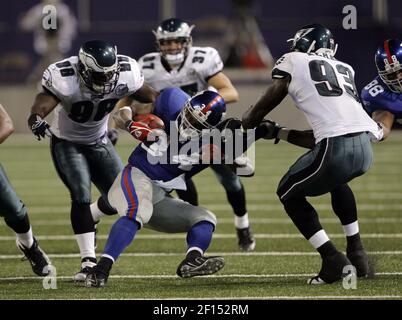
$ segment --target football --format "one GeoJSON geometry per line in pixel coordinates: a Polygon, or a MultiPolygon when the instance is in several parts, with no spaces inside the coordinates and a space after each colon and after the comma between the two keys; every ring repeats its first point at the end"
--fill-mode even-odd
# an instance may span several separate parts
{"type": "Polygon", "coordinates": [[[165,126],[162,120],[157,116],[153,114],[138,114],[133,117],[133,120],[136,122],[140,122],[144,124],[150,129],[163,129],[166,127],[165,126]]]}
{"type": "MultiPolygon", "coordinates": [[[[139,115],[134,116],[132,121],[128,129],[131,135],[136,139],[142,142],[148,141],[148,136],[152,131],[163,130],[165,126],[163,122],[160,118],[155,115],[151,114],[145,114],[139,115]]],[[[150,141],[155,141],[155,137],[150,137],[150,141]]]]}

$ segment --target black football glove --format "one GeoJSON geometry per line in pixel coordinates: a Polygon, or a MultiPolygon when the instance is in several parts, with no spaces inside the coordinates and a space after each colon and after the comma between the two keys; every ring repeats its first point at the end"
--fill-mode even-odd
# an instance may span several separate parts
{"type": "Polygon", "coordinates": [[[118,142],[119,135],[118,130],[117,130],[113,128],[111,129],[107,132],[108,137],[114,146],[115,144],[116,146],[117,140],[118,142]]]}
{"type": "Polygon", "coordinates": [[[227,129],[233,132],[233,131],[241,128],[242,127],[241,120],[236,118],[228,118],[221,122],[216,126],[220,131],[225,131],[223,130],[227,129]]]}
{"type": "Polygon", "coordinates": [[[221,138],[223,142],[227,141],[228,136],[229,137],[233,137],[235,135],[235,131],[242,128],[241,120],[240,120],[236,118],[228,118],[217,125],[216,128],[223,134],[221,138]],[[228,133],[229,130],[232,133],[228,133]]]}
{"type": "Polygon", "coordinates": [[[280,140],[278,137],[279,132],[281,128],[285,128],[284,127],[277,123],[273,121],[269,120],[265,120],[263,121],[262,121],[261,125],[265,126],[267,131],[266,136],[265,134],[264,139],[270,140],[271,139],[275,139],[275,142],[273,143],[277,144],[280,140]]]}
{"type": "Polygon", "coordinates": [[[43,119],[42,119],[40,115],[36,114],[31,114],[28,119],[28,125],[31,130],[38,140],[45,138],[45,136],[51,137],[52,135],[49,124],[43,119]]]}

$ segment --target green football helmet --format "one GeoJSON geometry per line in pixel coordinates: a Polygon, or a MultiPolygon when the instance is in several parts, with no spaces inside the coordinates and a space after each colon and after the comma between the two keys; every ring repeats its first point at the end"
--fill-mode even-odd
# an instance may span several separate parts
{"type": "Polygon", "coordinates": [[[312,25],[307,25],[298,30],[293,38],[292,38],[287,41],[292,43],[290,50],[293,51],[297,51],[307,53],[316,53],[318,54],[323,53],[333,56],[335,55],[337,48],[337,44],[335,44],[334,38],[330,30],[323,26],[319,24],[310,24],[312,25]]]}

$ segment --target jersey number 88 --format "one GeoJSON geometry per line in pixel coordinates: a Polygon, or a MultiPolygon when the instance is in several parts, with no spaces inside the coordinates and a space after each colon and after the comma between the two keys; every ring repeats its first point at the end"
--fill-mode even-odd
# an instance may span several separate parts
{"type": "Polygon", "coordinates": [[[368,90],[369,94],[373,97],[377,96],[380,93],[384,92],[384,88],[379,84],[377,80],[373,80],[373,81],[368,84],[368,85],[363,88],[366,90],[368,90]]]}

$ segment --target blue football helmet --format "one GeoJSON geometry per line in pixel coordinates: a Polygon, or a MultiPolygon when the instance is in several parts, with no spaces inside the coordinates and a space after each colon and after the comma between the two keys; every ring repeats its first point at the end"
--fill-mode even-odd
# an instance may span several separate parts
{"type": "Polygon", "coordinates": [[[388,86],[391,91],[398,93],[402,93],[402,41],[397,39],[389,39],[384,41],[383,45],[378,48],[375,54],[375,61],[378,73],[383,82],[388,86]]]}
{"type": "Polygon", "coordinates": [[[176,119],[176,124],[178,128],[179,134],[182,138],[189,139],[200,137],[202,134],[202,130],[208,129],[206,130],[212,129],[224,119],[226,111],[226,105],[224,99],[217,92],[206,90],[197,94],[187,101],[184,107],[176,119]]]}

